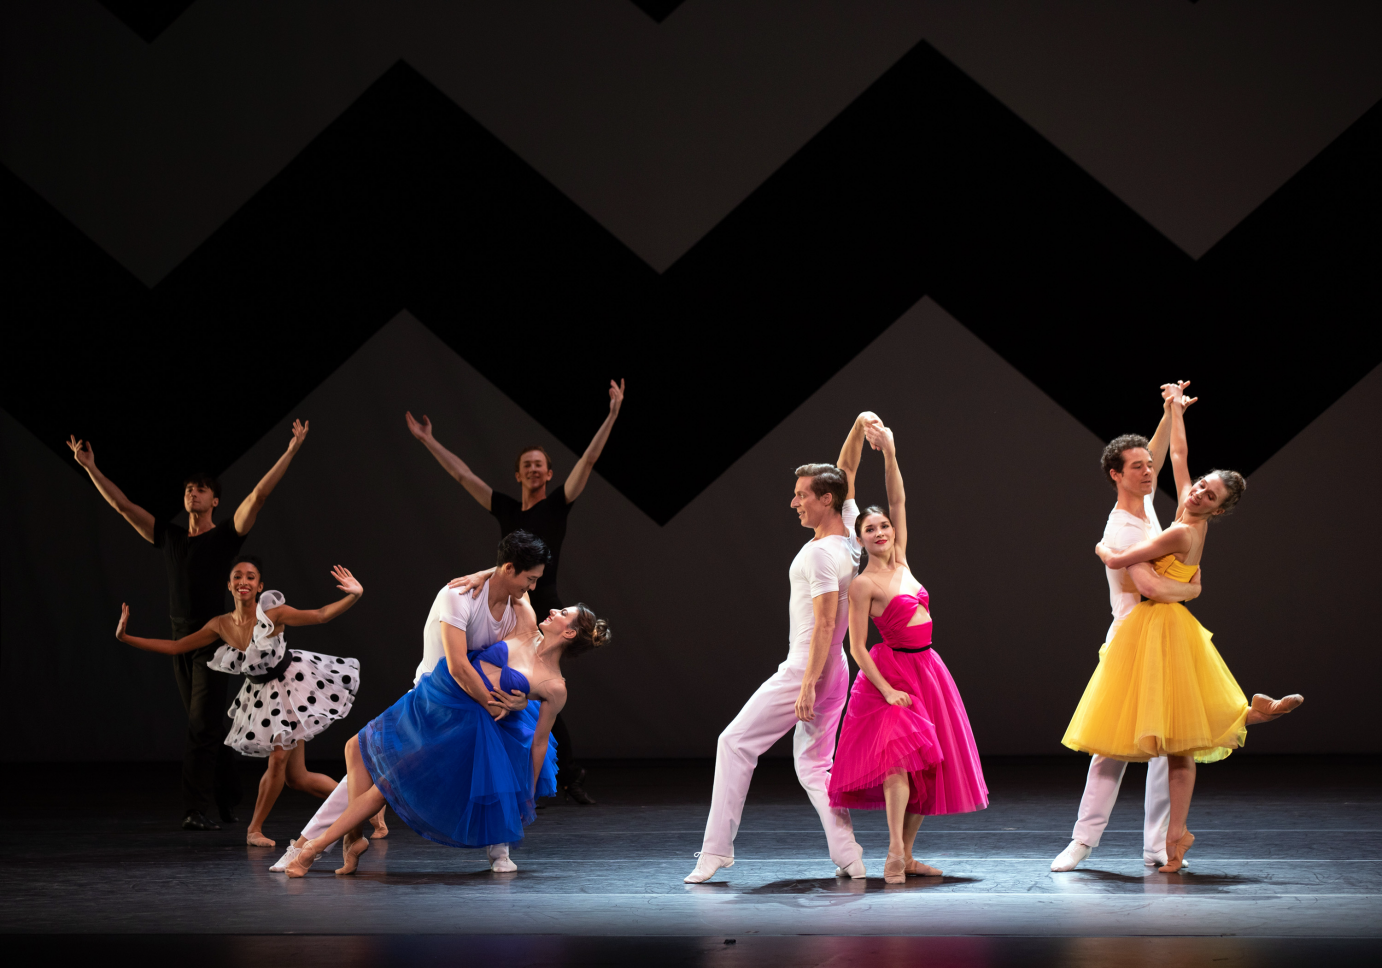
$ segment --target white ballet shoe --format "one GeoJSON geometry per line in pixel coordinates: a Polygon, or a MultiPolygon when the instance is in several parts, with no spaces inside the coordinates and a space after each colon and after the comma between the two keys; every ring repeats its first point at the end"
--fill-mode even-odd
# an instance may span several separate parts
{"type": "Polygon", "coordinates": [[[500,844],[490,845],[486,848],[487,855],[491,861],[490,868],[492,872],[499,873],[515,872],[518,868],[515,863],[510,859],[508,842],[500,844]]]}
{"type": "Polygon", "coordinates": [[[866,866],[860,857],[845,867],[837,867],[835,870],[835,877],[865,878],[867,873],[866,866]]]}
{"type": "Polygon", "coordinates": [[[1050,868],[1054,872],[1065,872],[1073,870],[1091,854],[1092,848],[1074,839],[1053,861],[1050,868]]]}
{"type": "Polygon", "coordinates": [[[734,858],[702,851],[695,853],[698,861],[694,870],[684,878],[684,883],[701,883],[713,876],[719,869],[732,867],[734,863],[734,858]]]}
{"type": "Polygon", "coordinates": [[[269,869],[272,872],[284,872],[286,868],[298,855],[302,849],[290,844],[285,852],[269,869]]]}

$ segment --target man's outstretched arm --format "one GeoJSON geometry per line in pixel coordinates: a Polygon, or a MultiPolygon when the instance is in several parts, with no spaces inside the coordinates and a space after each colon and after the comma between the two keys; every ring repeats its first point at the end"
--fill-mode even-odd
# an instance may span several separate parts
{"type": "Polygon", "coordinates": [[[286,450],[236,510],[233,520],[235,531],[242,536],[248,533],[269,496],[283,477],[294,456],[301,446],[309,430],[310,424],[295,419],[292,429],[292,437],[286,450]]]}
{"type": "Polygon", "coordinates": [[[477,476],[460,458],[435,440],[429,416],[424,415],[421,422],[417,421],[410,412],[404,412],[408,427],[413,436],[421,442],[448,473],[461,484],[468,493],[487,511],[491,510],[493,492],[491,487],[477,476]]]}
{"type": "Polygon", "coordinates": [[[608,414],[582,456],[573,468],[563,486],[567,503],[574,502],[586,486],[589,476],[607,441],[624,399],[624,382],[622,378],[618,384],[611,380],[609,391],[610,402],[608,414]]]}
{"type": "Polygon", "coordinates": [[[124,517],[146,541],[153,543],[155,539],[155,520],[149,512],[129,500],[123,492],[96,467],[93,451],[89,441],[77,440],[73,434],[67,442],[76,460],[87,472],[100,493],[114,509],[124,517]]]}

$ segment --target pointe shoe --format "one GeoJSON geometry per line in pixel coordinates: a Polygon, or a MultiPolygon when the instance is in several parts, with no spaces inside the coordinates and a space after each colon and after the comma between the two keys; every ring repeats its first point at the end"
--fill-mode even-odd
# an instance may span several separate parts
{"type": "Polygon", "coordinates": [[[908,858],[904,869],[907,876],[943,876],[943,871],[920,862],[914,859],[908,858]]]}
{"type": "Polygon", "coordinates": [[[1051,863],[1050,870],[1054,872],[1067,872],[1073,870],[1091,854],[1093,848],[1073,839],[1070,843],[1051,863]]]}
{"type": "Polygon", "coordinates": [[[286,868],[301,852],[301,848],[294,846],[290,844],[284,854],[269,869],[270,872],[282,873],[286,868]]]}
{"type": "Polygon", "coordinates": [[[849,877],[853,879],[866,878],[867,870],[862,858],[859,858],[844,867],[837,867],[835,871],[835,877],[849,877]]]}
{"type": "Polygon", "coordinates": [[[732,867],[734,863],[734,858],[702,851],[695,853],[698,861],[694,870],[684,878],[684,883],[700,883],[706,881],[722,868],[732,867]]]}
{"type": "Polygon", "coordinates": [[[883,869],[885,883],[904,883],[906,879],[906,867],[905,860],[902,856],[889,853],[886,857],[883,869]]]}
{"type": "Polygon", "coordinates": [[[1193,844],[1195,840],[1194,834],[1188,831],[1177,841],[1173,844],[1168,838],[1167,847],[1168,863],[1158,868],[1161,873],[1173,873],[1178,871],[1184,866],[1184,855],[1193,844]]]}
{"type": "Polygon", "coordinates": [[[386,808],[381,808],[377,815],[371,818],[369,822],[373,828],[370,839],[383,839],[387,837],[390,832],[385,819],[385,812],[386,808]]]}
{"type": "Polygon", "coordinates": [[[509,846],[506,842],[501,844],[489,845],[486,849],[487,855],[491,861],[490,870],[496,873],[507,873],[517,871],[517,866],[511,859],[509,855],[509,846]]]}
{"type": "Polygon", "coordinates": [[[248,846],[271,848],[276,847],[276,841],[268,838],[260,831],[248,831],[246,835],[246,842],[248,846]]]}
{"type": "Polygon", "coordinates": [[[1252,699],[1251,708],[1260,718],[1259,722],[1269,722],[1292,711],[1303,703],[1303,696],[1296,694],[1287,695],[1278,700],[1274,700],[1264,694],[1255,694],[1252,699]]]}
{"type": "Polygon", "coordinates": [[[347,875],[352,874],[356,871],[360,856],[370,848],[370,840],[363,836],[358,836],[352,839],[346,837],[343,842],[343,865],[334,872],[339,875],[347,875]]]}
{"type": "Polygon", "coordinates": [[[297,849],[298,853],[284,866],[284,873],[291,878],[299,878],[305,876],[320,853],[314,842],[309,840],[303,847],[297,849]]]}

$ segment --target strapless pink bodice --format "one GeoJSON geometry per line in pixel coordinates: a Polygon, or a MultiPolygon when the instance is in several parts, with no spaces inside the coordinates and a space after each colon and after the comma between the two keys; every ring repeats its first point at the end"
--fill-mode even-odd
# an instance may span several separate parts
{"type": "Polygon", "coordinates": [[[908,625],[919,606],[929,610],[929,595],[923,586],[914,594],[899,594],[890,601],[883,614],[873,619],[875,625],[883,637],[883,644],[894,649],[921,649],[932,645],[933,622],[929,619],[917,625],[908,625]]]}

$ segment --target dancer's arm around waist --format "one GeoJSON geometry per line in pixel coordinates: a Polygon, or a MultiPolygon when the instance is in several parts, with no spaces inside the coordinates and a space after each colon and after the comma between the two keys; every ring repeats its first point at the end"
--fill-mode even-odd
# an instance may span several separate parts
{"type": "Polygon", "coordinates": [[[466,632],[442,621],[441,626],[443,646],[449,674],[465,692],[496,719],[504,718],[508,710],[493,703],[493,697],[478,673],[471,665],[468,658],[466,632]]]}
{"type": "Polygon", "coordinates": [[[1128,566],[1128,574],[1138,591],[1144,598],[1161,603],[1184,602],[1197,598],[1201,592],[1201,576],[1198,570],[1190,582],[1181,582],[1157,574],[1149,562],[1139,562],[1128,566]]]}

